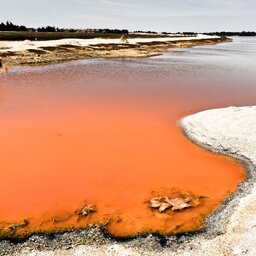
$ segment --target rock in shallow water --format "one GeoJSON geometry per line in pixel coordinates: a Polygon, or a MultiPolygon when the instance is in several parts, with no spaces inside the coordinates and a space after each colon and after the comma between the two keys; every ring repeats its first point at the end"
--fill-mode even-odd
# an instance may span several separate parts
{"type": "Polygon", "coordinates": [[[156,197],[152,198],[149,202],[149,206],[154,209],[158,209],[161,214],[170,208],[171,208],[172,211],[180,211],[184,210],[188,208],[195,207],[201,204],[200,202],[200,198],[193,197],[189,196],[182,198],[175,198],[171,199],[167,196],[158,196],[160,197],[156,197]]]}

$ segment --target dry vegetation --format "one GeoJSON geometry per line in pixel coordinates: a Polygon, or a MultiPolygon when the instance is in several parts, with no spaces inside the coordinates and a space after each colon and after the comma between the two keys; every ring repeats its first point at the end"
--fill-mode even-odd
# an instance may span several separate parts
{"type": "MultiPolygon", "coordinates": [[[[5,31],[7,32],[0,31],[0,41],[7,40],[13,41],[20,40],[32,40],[30,41],[37,40],[55,40],[69,38],[89,39],[98,38],[114,39],[118,39],[120,38],[122,34],[115,33],[111,33],[89,32],[27,32],[5,31]]],[[[155,34],[141,34],[140,37],[144,38],[154,38],[165,37],[165,35],[155,34]]],[[[139,36],[136,34],[130,33],[126,35],[126,38],[135,38],[139,36]]]]}

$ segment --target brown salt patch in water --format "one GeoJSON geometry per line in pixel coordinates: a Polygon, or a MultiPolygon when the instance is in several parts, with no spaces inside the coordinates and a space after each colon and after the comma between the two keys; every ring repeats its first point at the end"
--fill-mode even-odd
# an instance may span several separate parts
{"type": "Polygon", "coordinates": [[[87,104],[67,105],[64,101],[54,108],[54,99],[45,101],[41,95],[33,95],[30,104],[37,107],[25,111],[22,104],[27,105],[26,100],[17,98],[17,106],[5,113],[1,112],[0,141],[0,167],[1,171],[0,190],[0,232],[2,236],[25,235],[34,232],[51,232],[72,227],[81,228],[93,223],[100,223],[114,236],[133,236],[139,233],[156,232],[163,234],[172,234],[199,229],[207,215],[215,209],[231,193],[235,191],[236,187],[245,177],[245,172],[240,164],[225,157],[214,155],[199,148],[191,143],[182,135],[177,123],[176,115],[153,105],[154,112],[146,105],[140,108],[128,103],[116,105],[99,102],[95,105],[87,104]],[[148,205],[149,200],[156,196],[180,197],[186,193],[203,199],[199,206],[178,212],[168,210],[163,213],[153,210],[148,205]],[[81,214],[88,205],[93,206],[95,211],[91,211],[87,214],[81,214]]]}

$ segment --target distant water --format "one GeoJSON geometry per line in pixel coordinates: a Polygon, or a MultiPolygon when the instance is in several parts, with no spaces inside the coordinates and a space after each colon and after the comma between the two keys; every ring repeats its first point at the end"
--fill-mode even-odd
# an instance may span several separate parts
{"type": "Polygon", "coordinates": [[[108,223],[107,228],[112,234],[120,236],[133,235],[139,232],[179,233],[199,229],[205,217],[219,205],[236,187],[246,177],[243,168],[237,163],[229,159],[206,152],[189,142],[181,133],[178,122],[181,117],[206,109],[234,105],[238,106],[255,104],[256,38],[234,38],[234,42],[210,46],[181,49],[174,53],[167,53],[161,56],[142,59],[91,59],[41,67],[19,67],[11,68],[8,74],[0,76],[0,168],[1,172],[0,191],[0,217],[3,221],[0,228],[6,226],[8,222],[17,222],[26,218],[31,222],[26,228],[29,232],[38,231],[48,231],[72,226],[82,227],[95,222],[108,223]],[[179,213],[168,212],[160,216],[148,208],[147,201],[153,196],[164,194],[170,196],[188,193],[207,197],[200,207],[179,213]],[[88,219],[77,219],[73,213],[86,202],[97,206],[97,211],[88,219]]]}

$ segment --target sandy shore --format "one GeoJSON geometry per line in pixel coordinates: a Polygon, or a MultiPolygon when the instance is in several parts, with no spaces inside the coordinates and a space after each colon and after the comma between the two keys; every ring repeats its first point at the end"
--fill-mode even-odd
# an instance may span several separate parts
{"type": "Polygon", "coordinates": [[[62,234],[58,234],[50,236],[44,235],[36,235],[21,243],[15,244],[8,241],[4,241],[0,242],[0,255],[42,256],[63,255],[87,255],[108,256],[112,255],[133,256],[145,255],[182,256],[189,256],[200,255],[204,256],[235,255],[256,255],[255,237],[256,231],[256,177],[255,173],[256,159],[256,152],[255,148],[256,136],[256,107],[245,107],[241,108],[233,107],[229,108],[210,110],[199,113],[185,118],[181,120],[181,125],[185,133],[192,141],[205,148],[214,152],[231,156],[243,162],[248,172],[248,179],[238,187],[238,192],[227,200],[220,209],[209,218],[203,231],[195,234],[185,234],[181,236],[173,237],[161,237],[150,235],[126,241],[117,241],[108,236],[98,227],[94,226],[87,230],[73,231],[62,234]]]}
{"type": "Polygon", "coordinates": [[[192,37],[174,37],[152,38],[133,38],[126,41],[118,39],[65,39],[45,41],[31,41],[27,40],[23,41],[0,41],[0,59],[9,66],[16,65],[37,65],[58,63],[73,60],[77,60],[87,58],[117,58],[130,57],[134,58],[147,57],[159,55],[164,52],[173,51],[177,48],[182,48],[191,47],[199,45],[204,45],[215,44],[223,42],[230,42],[231,39],[214,36],[200,35],[192,37]]]}
{"type": "Polygon", "coordinates": [[[197,250],[195,255],[256,255],[255,237],[256,233],[256,202],[255,198],[256,194],[256,173],[255,169],[256,163],[256,150],[255,146],[256,138],[256,107],[231,107],[229,108],[205,111],[183,119],[181,123],[186,134],[191,140],[205,148],[218,153],[232,156],[245,162],[252,168],[248,168],[248,179],[245,183],[241,185],[236,196],[226,205],[226,207],[219,217],[222,224],[222,233],[211,240],[202,241],[200,246],[197,250]],[[223,216],[226,217],[223,223],[223,216]]]}

